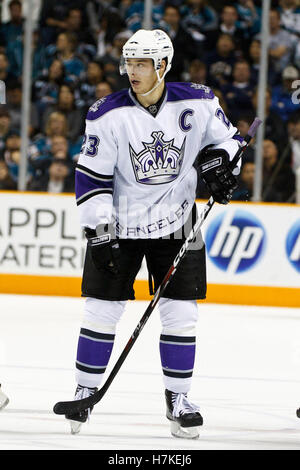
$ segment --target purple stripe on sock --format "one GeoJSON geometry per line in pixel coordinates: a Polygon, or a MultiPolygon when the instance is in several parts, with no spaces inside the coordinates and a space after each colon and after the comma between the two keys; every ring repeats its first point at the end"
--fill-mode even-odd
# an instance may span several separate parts
{"type": "Polygon", "coordinates": [[[190,345],[186,344],[182,345],[170,344],[160,343],[160,349],[161,363],[163,368],[166,368],[178,370],[189,370],[193,369],[194,365],[195,353],[195,345],[190,345]]]}
{"type": "Polygon", "coordinates": [[[113,346],[113,342],[109,342],[95,341],[80,336],[79,338],[77,352],[77,361],[86,364],[93,366],[107,366],[112,350],[113,346]]]}

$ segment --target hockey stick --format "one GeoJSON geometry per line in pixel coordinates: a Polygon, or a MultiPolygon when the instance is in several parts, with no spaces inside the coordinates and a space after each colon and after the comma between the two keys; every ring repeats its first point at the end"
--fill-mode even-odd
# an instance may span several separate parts
{"type": "MultiPolygon", "coordinates": [[[[179,265],[185,256],[189,246],[195,237],[211,209],[214,203],[214,199],[211,196],[191,230],[174,261],[154,295],[144,314],[139,322],[120,356],[103,386],[94,394],[81,400],[61,402],[56,403],[53,409],[54,413],[63,415],[68,414],[73,414],[78,413],[93,406],[100,401],[108,389],[139,335],[157,304],[159,300],[176,271],[179,265]]],[[[230,164],[231,170],[235,167],[245,149],[255,134],[257,129],[262,122],[256,117],[244,139],[243,145],[239,148],[230,164]]]]}

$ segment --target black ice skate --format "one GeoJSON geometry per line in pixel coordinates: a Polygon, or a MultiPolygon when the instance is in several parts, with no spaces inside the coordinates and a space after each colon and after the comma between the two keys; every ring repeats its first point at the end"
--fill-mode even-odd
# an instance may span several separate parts
{"type": "MultiPolygon", "coordinates": [[[[88,419],[93,408],[94,407],[92,407],[88,409],[78,413],[71,415],[65,415],[66,419],[70,420],[71,429],[71,433],[74,434],[80,433],[79,432],[83,423],[85,423],[88,419]]],[[[80,385],[78,385],[76,389],[74,400],[78,400],[86,398],[92,395],[99,389],[95,388],[97,387],[93,388],[84,387],[80,385]]]]}
{"type": "Polygon", "coordinates": [[[176,393],[165,389],[165,394],[167,409],[166,416],[171,422],[171,434],[175,437],[194,439],[199,438],[199,433],[198,426],[203,425],[203,419],[199,411],[199,407],[188,401],[186,393],[176,393]]]}
{"type": "Polygon", "coordinates": [[[0,410],[4,408],[8,403],[9,401],[8,397],[2,392],[1,387],[1,383],[0,386],[0,410]]]}

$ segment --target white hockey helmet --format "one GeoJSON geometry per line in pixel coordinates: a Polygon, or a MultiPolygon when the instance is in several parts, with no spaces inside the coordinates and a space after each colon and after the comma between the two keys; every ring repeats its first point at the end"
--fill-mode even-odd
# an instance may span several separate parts
{"type": "Polygon", "coordinates": [[[120,65],[120,71],[121,75],[126,74],[126,64],[125,62],[127,58],[142,58],[146,59],[149,58],[153,60],[154,64],[154,68],[158,76],[159,82],[161,82],[166,74],[171,68],[174,51],[172,43],[167,33],[162,30],[157,29],[155,30],[148,30],[140,29],[129,38],[123,47],[123,52],[120,65]],[[167,65],[163,77],[159,78],[159,72],[161,65],[163,59],[167,59],[167,65]]]}

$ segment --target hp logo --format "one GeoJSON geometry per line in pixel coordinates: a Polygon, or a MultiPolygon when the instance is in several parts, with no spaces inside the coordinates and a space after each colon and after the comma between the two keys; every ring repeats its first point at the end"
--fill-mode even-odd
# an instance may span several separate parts
{"type": "Polygon", "coordinates": [[[219,268],[232,274],[237,273],[241,273],[252,268],[255,263],[261,258],[266,244],[266,234],[263,225],[255,216],[248,212],[240,210],[229,211],[216,217],[207,229],[205,240],[208,254],[213,263],[219,268]]]}
{"type": "Polygon", "coordinates": [[[286,252],[289,260],[292,266],[299,272],[300,272],[300,219],[296,221],[296,222],[291,228],[286,239],[286,252]]]}

